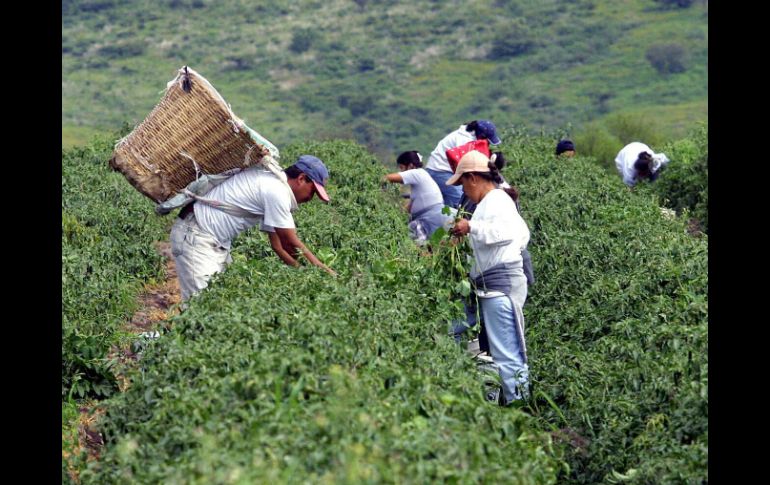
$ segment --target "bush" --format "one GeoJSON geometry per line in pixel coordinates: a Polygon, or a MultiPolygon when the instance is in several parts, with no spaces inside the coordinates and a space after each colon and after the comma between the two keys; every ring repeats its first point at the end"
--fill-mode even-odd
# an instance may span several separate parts
{"type": "Polygon", "coordinates": [[[133,41],[129,41],[118,43],[105,45],[99,49],[99,54],[109,59],[115,59],[139,56],[144,53],[146,46],[143,40],[137,40],[133,41]]]}
{"type": "Polygon", "coordinates": [[[693,4],[695,0],[654,0],[664,8],[688,8],[693,4]]]}
{"type": "Polygon", "coordinates": [[[665,146],[663,150],[671,160],[656,182],[651,187],[665,202],[666,206],[674,209],[681,215],[686,209],[690,216],[695,218],[704,232],[708,234],[708,126],[704,125],[692,133],[688,138],[671,143],[665,146]]]}
{"type": "Polygon", "coordinates": [[[114,8],[117,3],[115,0],[82,0],[78,1],[70,0],[66,0],[62,2],[62,13],[65,13],[65,9],[68,14],[74,14],[78,12],[94,12],[92,13],[100,12],[114,8]]]}
{"type": "Polygon", "coordinates": [[[319,40],[320,36],[316,30],[312,29],[300,29],[294,32],[289,48],[293,52],[299,54],[307,51],[319,40]]]}
{"type": "Polygon", "coordinates": [[[361,72],[365,72],[370,71],[375,69],[376,65],[374,59],[368,58],[364,58],[357,61],[358,71],[361,72]]]}
{"type": "Polygon", "coordinates": [[[599,163],[612,173],[616,172],[614,160],[617,154],[625,145],[634,141],[639,141],[651,146],[660,146],[663,142],[663,138],[657,126],[657,122],[648,118],[622,113],[616,113],[606,117],[603,121],[590,123],[576,132],[574,141],[579,154],[595,158],[599,163]]]}
{"type": "Polygon", "coordinates": [[[550,96],[544,94],[540,94],[532,97],[529,102],[529,106],[536,109],[540,108],[544,108],[552,106],[556,103],[556,99],[550,96]]]}
{"type": "Polygon", "coordinates": [[[527,25],[520,21],[516,20],[510,23],[505,30],[497,34],[493,42],[492,47],[488,55],[488,59],[495,60],[506,59],[522,55],[531,51],[535,48],[536,44],[533,34],[527,25]]]}
{"type": "Polygon", "coordinates": [[[372,95],[358,92],[360,93],[347,94],[341,95],[338,99],[338,103],[340,107],[347,108],[354,117],[359,117],[369,113],[376,107],[376,98],[372,95]]]}
{"type": "Polygon", "coordinates": [[[661,74],[680,73],[686,71],[689,58],[689,54],[685,48],[681,45],[676,43],[670,43],[666,44],[656,44],[649,47],[646,52],[646,58],[655,69],[661,74]]]}
{"type": "Polygon", "coordinates": [[[614,171],[615,167],[614,160],[617,154],[624,145],[617,137],[610,133],[606,126],[598,122],[594,122],[575,132],[574,140],[577,154],[588,157],[593,157],[602,166],[609,171],[614,171]]]}
{"type": "Polygon", "coordinates": [[[226,58],[224,68],[223,70],[228,71],[249,71],[254,69],[255,67],[253,56],[241,55],[231,55],[226,58]]]}
{"type": "Polygon", "coordinates": [[[622,113],[615,113],[607,117],[604,122],[609,132],[618,139],[624,145],[636,141],[640,141],[650,146],[660,146],[663,142],[663,137],[658,127],[658,123],[653,119],[646,117],[622,113]]]}

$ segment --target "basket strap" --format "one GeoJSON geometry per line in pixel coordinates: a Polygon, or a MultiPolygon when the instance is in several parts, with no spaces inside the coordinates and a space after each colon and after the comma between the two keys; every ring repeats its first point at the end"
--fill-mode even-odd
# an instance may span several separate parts
{"type": "Polygon", "coordinates": [[[198,202],[200,202],[215,208],[233,216],[248,219],[258,219],[260,215],[251,212],[241,207],[228,203],[200,196],[185,188],[184,190],[184,194],[194,199],[198,202]]]}

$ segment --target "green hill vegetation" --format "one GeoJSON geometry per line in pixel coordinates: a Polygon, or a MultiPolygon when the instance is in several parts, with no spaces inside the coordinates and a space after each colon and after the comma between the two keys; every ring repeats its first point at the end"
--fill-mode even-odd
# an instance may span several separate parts
{"type": "MultiPolygon", "coordinates": [[[[604,0],[489,0],[457,1],[277,0],[269,2],[194,0],[84,0],[62,2],[62,145],[71,146],[87,141],[96,133],[112,133],[126,120],[138,124],[159,100],[159,92],[182,65],[190,65],[213,83],[239,116],[279,146],[306,139],[355,139],[384,160],[403,150],[431,151],[440,138],[464,122],[479,118],[539,130],[565,129],[581,139],[604,135],[604,145],[613,144],[613,115],[625,116],[644,129],[650,145],[684,137],[696,121],[708,120],[708,5],[706,1],[604,0]]],[[[586,147],[586,154],[598,155],[608,149],[586,147]]]]}

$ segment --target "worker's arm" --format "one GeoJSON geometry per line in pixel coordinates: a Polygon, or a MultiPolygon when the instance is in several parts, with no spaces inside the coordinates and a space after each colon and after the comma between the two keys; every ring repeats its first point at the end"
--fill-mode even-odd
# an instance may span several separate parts
{"type": "Polygon", "coordinates": [[[276,254],[282,261],[288,265],[295,267],[299,265],[298,261],[294,258],[291,255],[283,246],[280,237],[274,232],[268,232],[270,243],[272,248],[276,254]]]}
{"type": "Polygon", "coordinates": [[[384,176],[382,180],[385,182],[396,183],[403,183],[403,178],[401,174],[397,172],[398,173],[392,173],[384,176]]]}
{"type": "Polygon", "coordinates": [[[332,275],[336,276],[337,274],[330,268],[324,264],[300,241],[294,228],[275,228],[275,232],[280,241],[281,247],[291,255],[297,255],[302,254],[313,264],[323,269],[332,275]]]}

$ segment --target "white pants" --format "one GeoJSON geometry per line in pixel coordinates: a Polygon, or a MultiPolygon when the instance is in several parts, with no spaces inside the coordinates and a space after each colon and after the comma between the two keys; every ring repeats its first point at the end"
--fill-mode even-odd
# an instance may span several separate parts
{"type": "Polygon", "coordinates": [[[171,229],[170,238],[172,253],[174,258],[183,301],[187,301],[191,297],[207,287],[209,279],[215,274],[224,270],[227,264],[232,261],[228,249],[224,247],[211,235],[200,228],[192,212],[184,219],[177,219],[171,229]]]}

